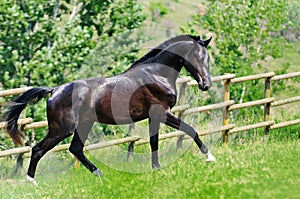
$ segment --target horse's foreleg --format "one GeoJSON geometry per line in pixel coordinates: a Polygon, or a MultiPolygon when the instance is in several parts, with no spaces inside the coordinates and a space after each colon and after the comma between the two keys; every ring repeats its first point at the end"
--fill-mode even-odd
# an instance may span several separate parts
{"type": "Polygon", "coordinates": [[[165,123],[166,119],[166,112],[164,108],[160,105],[158,104],[154,104],[150,107],[149,114],[149,126],[150,142],[152,157],[152,168],[156,169],[160,169],[161,168],[159,163],[158,160],[158,149],[159,133],[159,129],[160,123],[165,123]]]}
{"type": "Polygon", "coordinates": [[[151,150],[152,156],[151,154],[152,160],[152,168],[155,169],[160,169],[160,165],[158,161],[158,150],[159,132],[159,127],[160,123],[158,121],[151,119],[149,119],[149,126],[150,142],[151,150]]]}
{"type": "Polygon", "coordinates": [[[215,161],[215,157],[211,154],[207,147],[203,144],[194,128],[182,121],[174,115],[172,113],[168,112],[167,115],[166,124],[176,129],[184,132],[188,135],[193,138],[194,141],[197,145],[202,154],[204,154],[206,157],[206,161],[210,162],[214,162],[215,161]]]}
{"type": "Polygon", "coordinates": [[[72,154],[88,169],[89,169],[91,173],[92,173],[96,176],[101,176],[103,175],[101,171],[92,163],[91,163],[83,153],[84,143],[87,138],[89,132],[93,124],[94,123],[83,123],[85,124],[80,124],[77,129],[76,129],[69,149],[72,154]]]}

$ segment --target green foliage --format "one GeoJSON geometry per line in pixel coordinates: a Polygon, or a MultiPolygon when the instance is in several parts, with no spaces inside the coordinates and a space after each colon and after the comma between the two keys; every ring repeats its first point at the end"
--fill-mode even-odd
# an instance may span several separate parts
{"type": "Polygon", "coordinates": [[[110,14],[110,18],[111,26],[108,30],[108,36],[113,36],[115,32],[116,34],[122,33],[127,30],[132,30],[141,26],[142,22],[146,19],[146,15],[142,12],[141,12],[143,7],[135,1],[125,0],[121,1],[116,1],[115,6],[113,6],[110,14]]]}
{"type": "Polygon", "coordinates": [[[289,4],[289,16],[288,16],[290,23],[289,23],[287,28],[283,33],[284,37],[289,41],[300,40],[300,5],[298,1],[298,3],[294,2],[289,4]]]}
{"type": "MultiPolygon", "coordinates": [[[[103,0],[92,1],[88,0],[68,1],[59,1],[53,0],[49,1],[35,0],[22,1],[4,0],[0,0],[0,86],[5,89],[23,86],[56,86],[73,80],[82,77],[81,73],[82,66],[86,64],[89,56],[96,49],[107,45],[111,46],[111,42],[117,43],[115,36],[125,31],[128,38],[132,32],[129,31],[141,26],[146,17],[142,10],[142,5],[136,1],[123,0],[117,1],[103,0]]],[[[126,55],[118,57],[114,48],[112,47],[101,53],[115,54],[111,57],[114,67],[106,72],[107,68],[102,68],[102,74],[115,74],[123,70],[120,66],[133,61],[137,52],[136,48],[126,55]]],[[[45,103],[41,103],[26,111],[27,116],[33,117],[37,121],[45,120],[45,103]]],[[[132,37],[129,43],[118,44],[119,47],[117,52],[120,52],[122,47],[129,45],[136,46],[141,40],[136,41],[132,37]]],[[[44,137],[45,129],[39,129],[35,132],[38,139],[44,137]]],[[[89,71],[89,76],[95,76],[95,71],[89,71]]],[[[123,38],[118,38],[120,42],[123,38]]]]}
{"type": "Polygon", "coordinates": [[[131,1],[125,0],[116,2],[106,1],[80,1],[73,5],[71,3],[54,1],[31,1],[16,3],[13,1],[1,1],[0,14],[1,12],[0,23],[1,32],[0,35],[0,80],[4,88],[18,87],[22,85],[35,86],[45,85],[52,86],[73,80],[76,76],[76,72],[80,69],[87,56],[96,45],[100,41],[106,41],[107,37],[120,32],[133,29],[139,27],[146,16],[141,11],[143,7],[135,1],[131,1]]]}
{"type": "Polygon", "coordinates": [[[1,44],[1,69],[2,77],[1,82],[4,88],[18,87],[22,85],[47,85],[52,86],[56,84],[68,81],[73,78],[67,78],[65,70],[76,71],[80,65],[84,57],[95,44],[90,40],[93,32],[93,28],[83,27],[79,27],[77,17],[68,20],[64,26],[60,26],[61,19],[51,11],[57,6],[55,2],[50,3],[31,1],[24,2],[19,5],[12,1],[5,6],[1,6],[1,29],[4,30],[0,36],[1,44]]]}
{"type": "MultiPolygon", "coordinates": [[[[262,61],[269,57],[277,58],[281,56],[281,47],[287,44],[285,40],[279,32],[284,31],[288,23],[288,3],[284,0],[279,1],[269,0],[260,1],[256,0],[248,0],[244,1],[234,0],[215,1],[209,0],[207,6],[207,11],[204,15],[198,14],[193,16],[193,24],[182,28],[183,31],[193,33],[198,27],[206,29],[210,31],[215,35],[213,40],[214,44],[210,51],[219,74],[232,73],[239,77],[257,73],[261,66],[262,61]]],[[[263,88],[257,85],[264,85],[256,80],[247,82],[231,85],[231,98],[237,102],[243,102],[260,99],[264,97],[263,88]]],[[[259,106],[254,114],[259,114],[259,106]]],[[[241,115],[246,112],[240,111],[241,115]]]]}
{"type": "Polygon", "coordinates": [[[144,36],[142,31],[138,29],[138,33],[133,30],[131,31],[125,31],[110,37],[106,40],[98,44],[96,48],[87,56],[86,60],[82,66],[81,70],[79,71],[78,76],[81,78],[93,77],[98,76],[100,77],[116,75],[121,73],[128,69],[133,62],[138,59],[138,52],[142,45],[148,38],[144,36]]]}
{"type": "Polygon", "coordinates": [[[159,2],[150,2],[150,4],[149,8],[151,13],[152,18],[152,22],[153,20],[154,22],[159,20],[159,18],[165,15],[170,11],[168,9],[163,3],[159,2]]]}
{"type": "Polygon", "coordinates": [[[278,57],[280,54],[280,48],[285,43],[283,39],[276,34],[279,31],[284,29],[288,19],[288,7],[286,1],[275,1],[271,0],[259,1],[244,1],[228,0],[226,1],[209,1],[207,13],[203,16],[199,15],[194,15],[195,23],[198,25],[208,29],[216,34],[214,41],[216,45],[216,50],[213,50],[213,55],[215,59],[215,63],[219,68],[221,74],[228,73],[234,73],[240,76],[247,75],[254,71],[259,64],[259,61],[264,59],[268,56],[278,57]]]}

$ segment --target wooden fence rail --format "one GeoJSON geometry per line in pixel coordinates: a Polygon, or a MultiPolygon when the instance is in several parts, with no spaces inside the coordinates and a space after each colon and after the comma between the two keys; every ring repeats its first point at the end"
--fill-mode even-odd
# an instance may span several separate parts
{"type": "MultiPolygon", "coordinates": [[[[223,143],[226,144],[228,139],[228,135],[258,128],[265,128],[266,135],[270,130],[285,127],[291,125],[300,124],[300,118],[295,120],[278,123],[270,119],[270,109],[273,107],[279,106],[300,101],[300,96],[279,100],[271,96],[271,86],[272,82],[296,77],[300,77],[300,72],[297,72],[276,76],[274,72],[260,74],[242,77],[237,77],[233,74],[228,74],[211,78],[213,82],[223,82],[224,90],[224,101],[219,103],[200,107],[191,108],[185,101],[185,90],[190,86],[196,86],[197,82],[189,77],[178,78],[177,82],[180,92],[179,101],[179,105],[172,109],[173,112],[177,112],[179,117],[197,113],[219,109],[223,109],[223,126],[214,129],[206,130],[202,130],[198,132],[200,136],[222,132],[223,139],[223,143]],[[264,98],[250,102],[238,103],[230,99],[230,85],[247,81],[257,80],[264,79],[265,81],[264,98]],[[233,124],[230,124],[229,116],[231,111],[238,109],[245,108],[259,105],[264,105],[264,121],[254,124],[249,124],[241,127],[237,127],[233,124]]],[[[133,151],[133,146],[136,146],[149,143],[149,139],[145,139],[137,136],[128,137],[89,145],[85,147],[85,150],[94,150],[121,144],[129,143],[129,151],[133,151]]],[[[25,130],[28,130],[47,126],[47,121],[33,122],[32,117],[18,120],[18,124],[25,130]]],[[[31,148],[26,146],[27,147],[23,147],[0,151],[0,158],[3,157],[20,154],[28,154],[23,157],[30,155],[31,148]]],[[[183,132],[178,131],[159,135],[160,140],[172,138],[179,138],[177,143],[179,146],[181,141],[188,138],[183,132]]],[[[31,88],[24,87],[26,88],[13,89],[4,91],[0,91],[0,97],[20,94],[31,88]]],[[[69,144],[63,144],[55,147],[52,151],[60,151],[69,149],[69,144]]],[[[6,127],[6,125],[3,121],[0,125],[0,129],[6,127]]]]}
{"type": "Polygon", "coordinates": [[[31,88],[33,87],[24,87],[22,88],[17,88],[13,89],[5,90],[0,91],[0,97],[8,96],[12,95],[16,95],[21,94],[25,92],[31,88]]]}

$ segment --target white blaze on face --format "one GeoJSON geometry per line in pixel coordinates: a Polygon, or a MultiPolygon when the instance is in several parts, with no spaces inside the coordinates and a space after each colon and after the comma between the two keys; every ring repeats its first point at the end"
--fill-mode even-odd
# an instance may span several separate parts
{"type": "Polygon", "coordinates": [[[207,48],[201,47],[199,51],[199,56],[200,60],[199,71],[202,78],[205,78],[209,76],[209,59],[210,59],[206,49],[207,48]]]}

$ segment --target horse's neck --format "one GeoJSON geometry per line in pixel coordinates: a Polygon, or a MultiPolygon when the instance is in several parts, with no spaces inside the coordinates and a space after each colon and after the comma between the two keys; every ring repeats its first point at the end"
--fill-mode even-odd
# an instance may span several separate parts
{"type": "Polygon", "coordinates": [[[183,60],[189,50],[191,42],[185,43],[188,41],[183,41],[185,42],[178,42],[175,44],[168,47],[153,57],[143,62],[136,64],[133,65],[128,71],[132,71],[132,72],[141,70],[143,68],[149,71],[152,75],[156,76],[160,76],[166,78],[172,85],[175,82],[183,66],[183,60]]]}
{"type": "Polygon", "coordinates": [[[189,41],[181,41],[177,42],[163,50],[154,57],[153,60],[154,62],[159,63],[163,65],[165,65],[179,72],[182,69],[183,65],[183,61],[185,58],[190,49],[193,45],[193,43],[189,41]]]}
{"type": "Polygon", "coordinates": [[[152,64],[153,63],[161,64],[160,65],[163,69],[170,70],[174,70],[178,72],[179,73],[183,66],[182,60],[180,56],[180,55],[177,54],[173,52],[169,51],[164,51],[160,53],[152,60],[152,64]]]}

